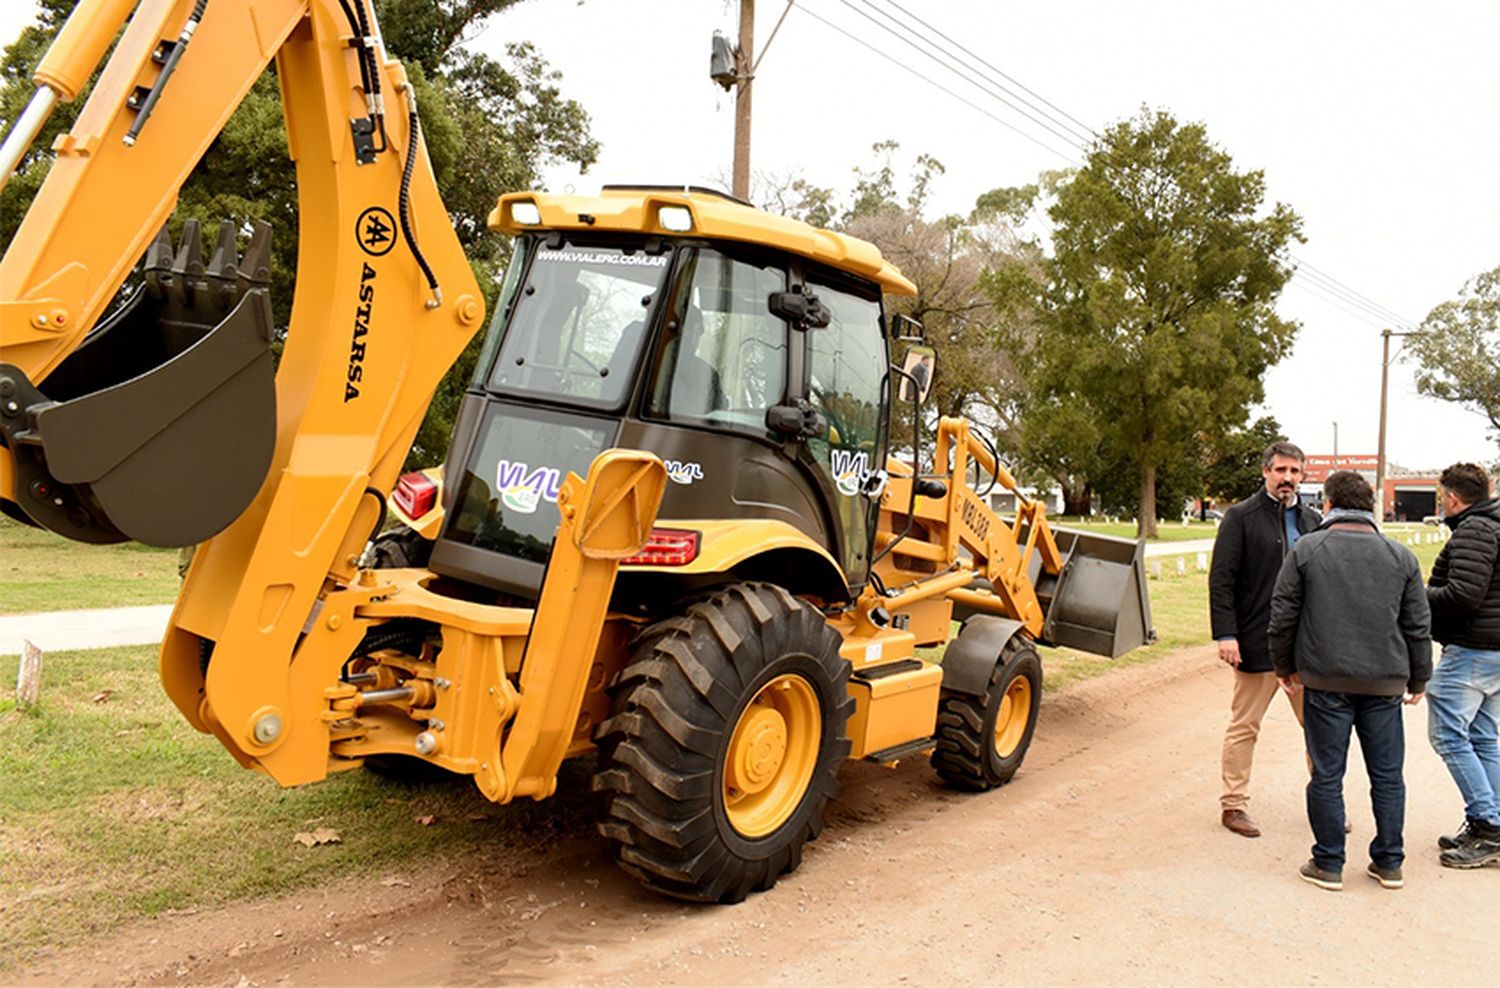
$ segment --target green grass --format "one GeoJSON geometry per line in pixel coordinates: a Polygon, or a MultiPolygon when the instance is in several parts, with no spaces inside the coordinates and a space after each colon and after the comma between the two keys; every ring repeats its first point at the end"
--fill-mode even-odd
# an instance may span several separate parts
{"type": "Polygon", "coordinates": [[[1177,576],[1172,568],[1164,566],[1162,578],[1148,580],[1151,615],[1157,638],[1156,644],[1135,650],[1113,660],[1064,648],[1041,649],[1045,689],[1049,691],[1061,690],[1077,682],[1103,674],[1113,669],[1153,662],[1168,653],[1184,647],[1207,643],[1210,639],[1207,599],[1207,575],[1190,569],[1186,575],[1177,576]]]}
{"type": "Polygon", "coordinates": [[[175,598],[179,585],[176,550],[150,548],[133,543],[99,546],[73,542],[45,530],[27,527],[0,515],[0,614],[114,607],[169,603],[175,598]]]}
{"type": "MultiPolygon", "coordinates": [[[[381,879],[417,856],[463,853],[497,842],[529,846],[550,842],[588,818],[588,766],[566,763],[557,796],[542,803],[490,804],[466,777],[412,786],[356,770],[298,789],[282,789],[265,776],[241,769],[212,737],[194,732],[167,699],[156,678],[154,647],[137,647],[48,654],[42,704],[23,713],[10,698],[0,702],[0,908],[8,949],[0,964],[24,964],[39,951],[97,936],[132,918],[308,887],[323,880],[358,873],[381,879]],[[294,842],[294,834],[319,827],[339,830],[343,843],[308,848],[294,842]],[[427,814],[438,818],[430,827],[415,820],[427,814]],[[114,691],[102,703],[94,700],[105,689],[114,691]]],[[[0,660],[0,682],[15,682],[16,659],[0,660]]]]}

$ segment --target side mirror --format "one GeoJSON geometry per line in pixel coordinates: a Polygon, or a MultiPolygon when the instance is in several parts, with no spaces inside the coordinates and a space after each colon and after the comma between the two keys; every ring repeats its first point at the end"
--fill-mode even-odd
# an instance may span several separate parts
{"type": "Polygon", "coordinates": [[[805,286],[795,286],[792,290],[771,293],[768,300],[770,311],[775,315],[792,323],[794,327],[802,330],[822,328],[828,326],[831,320],[831,311],[805,286]]]}
{"type": "Polygon", "coordinates": [[[904,400],[920,405],[926,402],[936,370],[936,352],[932,347],[914,345],[908,348],[901,368],[905,376],[899,376],[900,386],[900,397],[904,400]]]}

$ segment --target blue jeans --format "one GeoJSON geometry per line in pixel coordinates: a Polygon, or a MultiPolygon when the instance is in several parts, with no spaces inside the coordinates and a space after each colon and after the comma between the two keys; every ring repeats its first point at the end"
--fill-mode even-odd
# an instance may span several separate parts
{"type": "Polygon", "coordinates": [[[1304,706],[1306,746],[1313,770],[1306,792],[1307,810],[1315,841],[1312,850],[1313,861],[1324,871],[1341,872],[1345,861],[1343,778],[1346,770],[1351,728],[1357,733],[1370,780],[1376,834],[1369,847],[1370,860],[1380,868],[1400,867],[1404,860],[1402,833],[1404,825],[1405,793],[1403,767],[1405,746],[1401,698],[1321,691],[1306,688],[1304,706]]]}
{"type": "Polygon", "coordinates": [[[1497,725],[1500,721],[1500,651],[1488,651],[1447,644],[1426,692],[1429,705],[1429,738],[1433,748],[1446,764],[1465,801],[1466,817],[1500,826],[1500,751],[1497,747],[1497,725]]]}

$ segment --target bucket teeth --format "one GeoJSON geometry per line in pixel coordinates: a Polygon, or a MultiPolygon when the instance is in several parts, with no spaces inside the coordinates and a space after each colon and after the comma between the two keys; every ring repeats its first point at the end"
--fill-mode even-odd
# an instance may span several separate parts
{"type": "Polygon", "coordinates": [[[258,221],[253,225],[250,242],[239,264],[239,271],[242,290],[247,290],[251,287],[267,287],[270,282],[270,271],[271,225],[264,221],[258,221]]]}
{"type": "Polygon", "coordinates": [[[149,246],[144,259],[143,274],[152,296],[184,306],[192,306],[200,296],[210,297],[219,308],[230,308],[251,289],[268,287],[270,279],[270,225],[262,221],[254,222],[249,243],[243,257],[237,252],[236,237],[238,227],[231,220],[220,221],[213,252],[206,266],[203,260],[201,230],[198,220],[190,218],[184,221],[181,239],[175,248],[166,227],[149,246]]]}
{"type": "Polygon", "coordinates": [[[236,280],[238,275],[238,256],[235,235],[235,226],[230,220],[221,220],[216,244],[210,259],[207,271],[209,277],[217,279],[236,280]]]}
{"type": "Polygon", "coordinates": [[[204,271],[202,259],[201,235],[198,220],[189,218],[185,221],[175,263],[173,267],[174,273],[196,279],[201,277],[204,271]]]}

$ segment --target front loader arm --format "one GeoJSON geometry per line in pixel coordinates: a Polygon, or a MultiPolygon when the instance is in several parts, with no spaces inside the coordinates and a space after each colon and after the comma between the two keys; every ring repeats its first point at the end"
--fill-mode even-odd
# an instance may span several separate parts
{"type": "Polygon", "coordinates": [[[878,605],[892,612],[932,598],[945,597],[962,613],[989,614],[1014,619],[1035,639],[1113,658],[1154,639],[1144,569],[1143,543],[1050,526],[1042,502],[1023,496],[1014,477],[976,438],[967,419],[941,417],[933,461],[947,471],[940,485],[923,484],[906,463],[889,460],[891,478],[883,497],[876,547],[883,553],[875,568],[886,585],[901,589],[890,596],[867,595],[861,602],[866,609],[878,605]],[[966,481],[971,457],[1017,500],[1015,518],[1007,522],[966,481]],[[913,487],[941,494],[912,499],[913,487]]]}
{"type": "MultiPolygon", "coordinates": [[[[213,732],[246,764],[270,758],[284,739],[298,644],[317,619],[321,596],[349,584],[437,383],[483,321],[483,301],[438,194],[424,146],[408,125],[414,100],[401,67],[377,51],[378,79],[386,106],[384,153],[357,156],[352,121],[370,114],[359,59],[339,0],[208,0],[196,32],[132,147],[123,140],[137,117],[127,102],[161,72],[152,52],[179,37],[196,0],[142,0],[72,131],[57,142],[58,160],[0,265],[0,369],[40,395],[0,449],[0,497],[26,509],[35,481],[22,485],[21,454],[31,475],[51,458],[46,417],[71,404],[48,396],[49,377],[81,343],[147,243],[166,220],[190,171],[258,76],[275,59],[298,182],[300,218],[297,281],[287,339],[274,384],[274,441],[262,482],[228,525],[200,546],[178,600],[161,654],[162,677],[173,700],[194,725],[213,732]],[[409,170],[409,225],[417,244],[401,228],[400,192],[409,170]],[[442,294],[434,292],[415,257],[418,245],[442,294]]],[[[180,448],[194,451],[183,476],[210,475],[232,456],[235,437],[253,426],[236,420],[233,407],[194,419],[192,413],[213,403],[210,394],[184,412],[180,448]]],[[[122,0],[83,0],[73,19],[127,13],[122,0]]],[[[106,477],[84,490],[76,509],[85,512],[105,502],[106,477]]],[[[146,439],[125,460],[147,458],[164,439],[146,439]]],[[[104,389],[140,388],[145,376],[104,389]]],[[[217,329],[179,359],[213,342],[217,329]]]]}
{"type": "Polygon", "coordinates": [[[943,416],[939,423],[934,462],[950,468],[941,498],[917,496],[913,515],[926,537],[904,537],[891,519],[911,501],[911,486],[917,481],[903,465],[894,462],[890,486],[883,500],[881,526],[876,539],[877,550],[893,549],[882,560],[882,577],[900,583],[904,576],[897,560],[905,558],[907,565],[947,574],[962,563],[959,576],[924,581],[923,586],[958,600],[969,592],[963,589],[972,576],[982,577],[992,586],[991,606],[1022,622],[1034,636],[1040,636],[1046,614],[1035,584],[1041,573],[1057,576],[1064,562],[1041,504],[1020,495],[1017,482],[973,436],[967,420],[943,416]],[[1013,522],[1006,522],[966,482],[969,459],[996,478],[996,484],[1017,495],[1017,515],[1013,522]]]}

